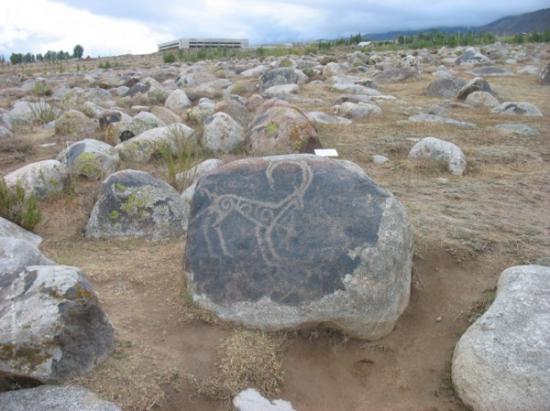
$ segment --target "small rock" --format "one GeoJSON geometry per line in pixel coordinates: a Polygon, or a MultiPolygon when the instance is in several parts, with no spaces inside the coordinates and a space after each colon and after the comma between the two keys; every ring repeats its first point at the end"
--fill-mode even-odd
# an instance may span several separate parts
{"type": "Polygon", "coordinates": [[[470,94],[477,91],[483,91],[491,94],[496,97],[496,94],[491,88],[489,84],[484,78],[479,77],[475,78],[467,83],[458,91],[457,95],[457,99],[461,100],[465,100],[468,96],[470,94]]]}
{"type": "Polygon", "coordinates": [[[378,164],[383,164],[389,161],[390,160],[386,157],[382,155],[374,155],[372,158],[373,163],[378,164]]]}
{"type": "Polygon", "coordinates": [[[67,167],[62,163],[56,160],[45,160],[29,164],[13,171],[4,177],[6,185],[11,189],[15,189],[16,186],[21,186],[24,190],[27,196],[33,195],[40,199],[56,193],[62,192],[64,188],[68,175],[67,167]]]}
{"type": "Polygon", "coordinates": [[[476,91],[470,94],[469,94],[465,101],[465,103],[474,107],[495,107],[499,105],[499,101],[491,94],[487,92],[483,91],[476,91]]]}
{"type": "Polygon", "coordinates": [[[347,125],[352,124],[352,121],[346,118],[342,117],[334,116],[321,112],[308,112],[307,114],[308,118],[316,124],[320,124],[327,125],[327,124],[334,125],[347,125]]]}
{"type": "Polygon", "coordinates": [[[235,149],[244,143],[246,138],[244,129],[229,115],[222,112],[218,112],[209,117],[205,120],[202,140],[204,147],[215,152],[229,152],[235,149]]]}
{"type": "Polygon", "coordinates": [[[443,140],[431,137],[424,138],[413,146],[409,153],[409,158],[415,160],[427,160],[435,162],[441,162],[446,164],[448,169],[452,174],[461,176],[464,172],[466,168],[466,162],[465,157],[461,149],[454,144],[443,140]]]}
{"type": "Polygon", "coordinates": [[[282,400],[269,400],[263,397],[259,392],[254,389],[249,388],[239,393],[233,400],[233,404],[235,411],[295,411],[290,402],[282,400]]]}
{"type": "Polygon", "coordinates": [[[523,102],[505,102],[495,107],[491,112],[491,113],[510,115],[519,115],[539,117],[543,116],[542,112],[540,111],[538,107],[531,103],[523,102]]]}

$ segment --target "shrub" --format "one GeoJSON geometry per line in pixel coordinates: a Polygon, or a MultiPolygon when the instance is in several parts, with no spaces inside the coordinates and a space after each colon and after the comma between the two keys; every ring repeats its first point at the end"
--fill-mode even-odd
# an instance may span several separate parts
{"type": "Polygon", "coordinates": [[[41,215],[36,198],[33,196],[25,196],[25,190],[19,185],[15,186],[15,190],[11,190],[7,187],[3,178],[0,178],[0,216],[5,218],[27,229],[31,230],[41,221],[41,215]]]}
{"type": "Polygon", "coordinates": [[[36,122],[40,124],[46,124],[56,119],[58,114],[56,109],[44,101],[42,100],[38,102],[30,105],[33,117],[36,122]]]}
{"type": "Polygon", "coordinates": [[[168,64],[176,62],[176,57],[173,53],[169,52],[170,53],[165,53],[163,56],[163,62],[168,64]]]}

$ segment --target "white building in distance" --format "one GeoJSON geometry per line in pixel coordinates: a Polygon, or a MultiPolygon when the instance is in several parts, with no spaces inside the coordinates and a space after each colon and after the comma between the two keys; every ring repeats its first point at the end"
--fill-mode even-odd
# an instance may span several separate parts
{"type": "Polygon", "coordinates": [[[248,48],[249,43],[247,39],[214,39],[184,38],[178,40],[162,43],[158,45],[159,52],[170,50],[179,49],[215,48],[248,48]]]}

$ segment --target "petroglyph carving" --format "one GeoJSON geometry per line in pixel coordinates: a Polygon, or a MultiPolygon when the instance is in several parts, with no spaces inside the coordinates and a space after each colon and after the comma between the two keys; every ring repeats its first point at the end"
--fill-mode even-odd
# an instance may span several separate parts
{"type": "Polygon", "coordinates": [[[266,178],[271,189],[276,188],[273,174],[276,169],[284,167],[296,167],[300,170],[301,178],[294,187],[292,192],[277,202],[260,201],[233,194],[214,195],[205,188],[203,190],[211,200],[211,204],[194,218],[197,218],[206,213],[208,217],[208,224],[203,225],[204,233],[210,252],[215,252],[208,235],[208,230],[214,228],[219,245],[224,255],[230,257],[232,256],[227,247],[221,225],[227,218],[236,213],[243,217],[254,225],[255,237],[260,251],[265,262],[269,265],[273,265],[281,261],[281,257],[277,251],[274,242],[274,236],[276,232],[283,242],[287,242],[294,232],[291,211],[296,210],[302,210],[304,206],[304,196],[311,183],[313,176],[311,169],[305,161],[271,161],[266,171],[266,178]]]}

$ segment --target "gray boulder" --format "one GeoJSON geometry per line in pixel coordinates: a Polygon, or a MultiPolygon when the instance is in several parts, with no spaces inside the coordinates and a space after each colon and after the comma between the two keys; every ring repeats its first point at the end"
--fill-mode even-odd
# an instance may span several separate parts
{"type": "Polygon", "coordinates": [[[7,186],[11,189],[15,189],[16,186],[21,186],[24,190],[27,196],[33,195],[39,198],[44,198],[50,195],[63,191],[68,175],[67,167],[62,163],[56,160],[44,160],[38,162],[32,163],[15,170],[5,176],[4,179],[7,186]]]}
{"type": "Polygon", "coordinates": [[[283,98],[283,99],[287,98],[293,94],[297,94],[299,90],[299,86],[296,84],[285,84],[281,85],[277,85],[267,88],[264,92],[265,95],[270,98],[283,98]]]}
{"type": "Polygon", "coordinates": [[[482,91],[487,92],[496,97],[496,94],[491,88],[488,82],[484,78],[478,77],[473,79],[467,83],[458,91],[457,96],[458,100],[465,100],[468,96],[470,94],[477,91],[482,91]]]}
{"type": "Polygon", "coordinates": [[[37,265],[46,265],[53,264],[53,262],[47,258],[38,250],[37,246],[25,240],[8,237],[0,237],[0,283],[6,278],[22,271],[26,266],[37,265]]]}
{"type": "Polygon", "coordinates": [[[86,236],[93,238],[144,238],[157,241],[182,235],[187,224],[187,216],[185,212],[185,205],[176,190],[162,180],[157,179],[145,172],[133,170],[123,170],[113,174],[103,182],[100,195],[93,209],[86,228],[86,236]]]}
{"type": "Polygon", "coordinates": [[[446,117],[440,115],[432,114],[422,113],[408,117],[408,121],[415,123],[426,123],[443,124],[452,125],[461,128],[475,128],[476,126],[475,124],[454,119],[446,117]]]}
{"type": "Polygon", "coordinates": [[[215,102],[207,98],[201,98],[196,106],[189,110],[187,114],[188,119],[197,124],[202,124],[206,118],[214,114],[216,105],[215,102]]]}
{"type": "Polygon", "coordinates": [[[484,77],[491,76],[506,76],[513,75],[513,73],[503,68],[495,66],[483,66],[481,67],[477,67],[472,70],[471,71],[472,74],[476,76],[484,77]]]}
{"type": "Polygon", "coordinates": [[[535,117],[542,117],[543,115],[539,108],[532,103],[524,102],[505,102],[493,108],[491,112],[496,114],[513,115],[521,115],[535,117]]]}
{"type": "Polygon", "coordinates": [[[334,111],[344,117],[349,118],[362,118],[367,117],[373,115],[382,115],[382,109],[377,105],[373,103],[361,102],[356,103],[350,102],[345,102],[340,105],[334,106],[334,111]]]}
{"type": "Polygon", "coordinates": [[[503,134],[513,134],[527,136],[535,136],[540,133],[534,128],[524,124],[507,123],[503,124],[499,124],[494,127],[503,134]]]}
{"type": "Polygon", "coordinates": [[[188,186],[195,183],[199,178],[207,174],[218,167],[223,164],[223,161],[218,159],[208,159],[203,161],[197,165],[186,171],[176,175],[176,182],[181,185],[186,185],[188,186]]]}
{"type": "Polygon", "coordinates": [[[431,96],[443,97],[448,98],[452,98],[456,97],[459,91],[466,83],[466,81],[458,78],[450,77],[452,78],[439,78],[432,81],[428,86],[426,90],[426,95],[431,96]]]}
{"type": "Polygon", "coordinates": [[[379,83],[387,83],[400,82],[419,75],[418,69],[408,66],[403,67],[393,67],[387,68],[380,72],[374,75],[374,80],[379,83]]]}
{"type": "Polygon", "coordinates": [[[499,105],[499,101],[491,94],[485,91],[475,91],[467,96],[465,103],[474,107],[495,107],[499,105]]]}
{"type": "Polygon", "coordinates": [[[291,329],[323,323],[341,330],[355,338],[379,339],[391,332],[397,319],[408,304],[410,285],[412,250],[412,230],[404,207],[392,194],[376,185],[360,167],[348,161],[333,160],[309,155],[282,156],[246,159],[223,165],[199,180],[193,200],[189,223],[185,264],[189,291],[194,301],[202,307],[212,311],[222,319],[264,330],[291,329]]]}
{"type": "Polygon", "coordinates": [[[169,126],[160,127],[145,131],[139,135],[117,145],[115,149],[119,154],[120,159],[129,163],[137,164],[150,162],[156,156],[164,155],[167,152],[173,155],[177,155],[180,149],[187,144],[195,142],[194,130],[182,123],[176,123],[169,126]]]}
{"type": "Polygon", "coordinates": [[[61,115],[55,122],[55,132],[59,135],[70,136],[84,138],[92,137],[95,133],[99,125],[98,121],[90,118],[80,111],[74,110],[68,110],[61,115]]]}
{"type": "Polygon", "coordinates": [[[42,382],[59,382],[87,372],[110,353],[113,347],[113,328],[101,309],[97,298],[88,281],[78,268],[66,266],[48,265],[28,266],[19,273],[0,277],[0,371],[13,379],[30,379],[42,382]]]}
{"type": "Polygon", "coordinates": [[[84,177],[95,180],[102,179],[116,171],[119,161],[119,156],[117,151],[110,145],[98,140],[92,139],[85,139],[72,144],[66,149],[58,155],[57,159],[66,165],[70,174],[84,177]]]}
{"type": "Polygon", "coordinates": [[[462,175],[466,168],[466,159],[461,149],[454,144],[446,141],[431,137],[426,137],[415,144],[409,152],[409,158],[415,160],[422,160],[445,164],[450,172],[455,175],[462,175]]]}
{"type": "Polygon", "coordinates": [[[290,402],[278,399],[272,401],[263,397],[257,390],[250,388],[239,393],[233,400],[234,411],[295,411],[290,402]]]}
{"type": "Polygon", "coordinates": [[[273,86],[279,85],[290,84],[302,84],[307,80],[307,76],[300,71],[293,68],[276,68],[268,71],[263,74],[260,78],[260,89],[264,91],[273,86]]]}
{"type": "Polygon", "coordinates": [[[316,112],[308,112],[307,115],[308,118],[317,125],[348,125],[352,123],[352,121],[346,118],[337,116],[330,115],[323,112],[319,112],[315,111],[316,112]]]}
{"type": "Polygon", "coordinates": [[[101,399],[94,393],[85,388],[78,386],[52,386],[47,385],[34,388],[24,389],[0,393],[0,409],[7,411],[121,411],[119,407],[110,402],[105,401],[101,399]]]}
{"type": "Polygon", "coordinates": [[[42,241],[41,237],[31,232],[26,230],[18,225],[0,216],[0,237],[8,237],[19,240],[24,240],[30,243],[36,247],[38,247],[42,241]]]}
{"type": "Polygon", "coordinates": [[[491,62],[489,58],[481,53],[479,50],[473,47],[468,47],[461,56],[456,59],[455,64],[459,65],[462,64],[487,64],[491,62]]]}
{"type": "Polygon", "coordinates": [[[507,268],[499,278],[496,299],[485,313],[466,331],[457,344],[454,352],[452,364],[452,380],[456,391],[464,403],[475,411],[550,410],[550,308],[550,267],[544,266],[529,265],[507,268]]]}
{"type": "Polygon", "coordinates": [[[186,109],[191,106],[191,102],[188,97],[184,90],[178,89],[171,92],[165,102],[165,107],[166,107],[176,113],[180,114],[186,109]]]}
{"type": "Polygon", "coordinates": [[[217,152],[229,152],[235,149],[244,143],[246,138],[245,131],[231,116],[223,112],[218,112],[209,117],[205,120],[202,138],[203,146],[212,151],[217,152]]]}
{"type": "Polygon", "coordinates": [[[256,115],[249,126],[248,142],[251,152],[258,154],[270,154],[296,152],[312,152],[314,148],[321,147],[316,128],[302,110],[284,101],[273,99],[267,101],[257,110],[256,115]]]}

